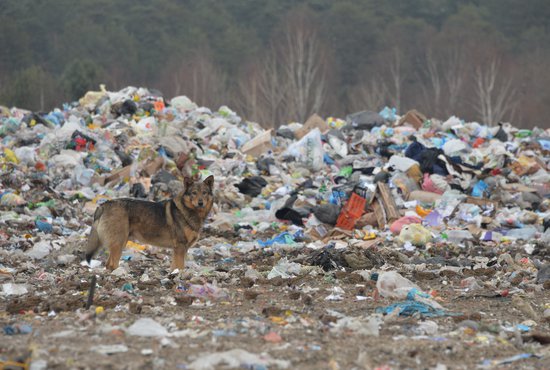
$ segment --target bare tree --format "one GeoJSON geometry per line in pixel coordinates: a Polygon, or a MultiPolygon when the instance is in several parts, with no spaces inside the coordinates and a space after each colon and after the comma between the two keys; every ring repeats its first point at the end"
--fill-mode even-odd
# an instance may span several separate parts
{"type": "Polygon", "coordinates": [[[319,111],[327,97],[328,86],[326,81],[328,74],[328,49],[321,42],[315,25],[309,21],[306,13],[300,13],[287,20],[282,37],[276,45],[282,71],[281,81],[287,87],[285,100],[288,119],[304,121],[311,114],[319,111]]]}
{"type": "Polygon", "coordinates": [[[456,111],[460,94],[461,94],[464,83],[465,75],[465,59],[463,50],[460,46],[456,46],[449,49],[450,53],[447,58],[448,63],[443,73],[446,84],[448,97],[447,102],[447,111],[444,113],[450,114],[456,111]]]}
{"type": "Polygon", "coordinates": [[[477,99],[473,105],[474,108],[480,116],[481,120],[486,124],[493,125],[499,122],[508,114],[513,116],[517,104],[515,101],[517,92],[513,85],[513,81],[509,79],[504,80],[498,79],[500,70],[500,60],[493,59],[489,65],[485,67],[477,67],[475,71],[475,83],[477,99]]]}
{"type": "Polygon", "coordinates": [[[393,106],[397,109],[398,113],[401,107],[401,103],[402,89],[404,78],[402,71],[402,65],[403,53],[398,47],[394,47],[390,58],[388,67],[389,67],[390,80],[392,89],[389,91],[393,106]]]}
{"type": "Polygon", "coordinates": [[[214,64],[206,51],[199,50],[194,54],[184,58],[176,58],[170,63],[166,70],[164,78],[164,87],[174,95],[179,95],[184,94],[194,101],[198,104],[213,107],[226,103],[226,78],[222,71],[214,64]]]}
{"type": "Polygon", "coordinates": [[[431,47],[427,47],[424,63],[425,67],[420,79],[423,96],[426,105],[434,116],[442,116],[455,113],[463,86],[466,73],[464,54],[460,46],[456,47],[435,49],[431,47]]]}
{"type": "Polygon", "coordinates": [[[247,116],[265,126],[277,127],[282,123],[293,121],[299,121],[304,122],[308,116],[319,111],[327,99],[330,57],[327,48],[322,44],[318,35],[316,26],[310,21],[311,17],[307,11],[301,11],[291,15],[283,24],[282,30],[274,36],[270,45],[263,57],[258,58],[258,61],[244,69],[244,76],[238,84],[239,97],[241,101],[236,103],[247,116]]]}
{"type": "Polygon", "coordinates": [[[426,78],[420,80],[425,82],[420,84],[427,106],[430,106],[431,115],[440,115],[443,84],[440,68],[440,63],[435,56],[432,48],[428,48],[426,51],[425,62],[425,70],[426,78]]]}
{"type": "Polygon", "coordinates": [[[232,104],[246,119],[263,124],[264,120],[260,117],[261,113],[258,92],[258,63],[252,63],[244,67],[240,74],[237,86],[236,96],[232,103],[232,104]]]}
{"type": "Polygon", "coordinates": [[[351,108],[354,110],[362,110],[367,109],[376,110],[382,108],[386,98],[388,89],[385,83],[377,77],[371,77],[370,81],[361,83],[353,89],[350,98],[351,108]]]}
{"type": "Polygon", "coordinates": [[[283,103],[289,87],[289,83],[283,77],[283,71],[280,67],[275,48],[272,46],[268,56],[263,58],[262,63],[262,68],[258,82],[261,101],[267,116],[273,127],[279,126],[283,117],[283,103]]]}
{"type": "Polygon", "coordinates": [[[236,105],[248,118],[261,124],[266,127],[278,127],[281,123],[282,117],[286,112],[283,103],[285,99],[288,87],[288,82],[283,77],[284,71],[281,65],[275,48],[271,46],[267,55],[266,55],[253,64],[248,66],[244,71],[244,76],[240,80],[238,87],[239,98],[236,105]]]}

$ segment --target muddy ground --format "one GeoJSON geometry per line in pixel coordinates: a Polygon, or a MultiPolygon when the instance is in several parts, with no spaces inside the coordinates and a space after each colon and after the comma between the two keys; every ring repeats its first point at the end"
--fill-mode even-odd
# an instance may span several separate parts
{"type": "MultiPolygon", "coordinates": [[[[5,369],[20,369],[31,363],[31,369],[196,369],[208,354],[240,349],[260,357],[238,361],[235,367],[221,363],[201,368],[296,369],[537,369],[550,368],[550,327],[543,314],[550,302],[550,291],[536,281],[537,271],[531,261],[545,249],[539,245],[531,256],[520,245],[492,245],[456,247],[436,245],[407,252],[385,243],[367,248],[350,247],[340,253],[347,256],[348,266],[325,271],[311,259],[312,251],[303,245],[260,249],[244,252],[238,248],[220,249],[215,245],[236,243],[238,235],[228,242],[227,235],[206,237],[189,257],[189,268],[182,274],[169,274],[169,251],[149,248],[142,252],[126,251],[130,261],[121,261],[121,277],[108,273],[101,266],[92,270],[80,265],[81,255],[78,247],[68,253],[78,257],[64,267],[49,257],[39,261],[29,260],[25,255],[3,251],[1,282],[27,284],[28,293],[21,295],[0,295],[0,357],[5,369]],[[446,309],[444,316],[432,317],[384,315],[376,310],[397,301],[378,296],[369,272],[395,269],[428,292],[446,309]],[[156,337],[132,336],[128,328],[140,318],[151,318],[168,332],[156,337]],[[267,279],[267,274],[283,256],[304,266],[296,277],[267,279]],[[92,274],[98,274],[93,307],[85,309],[92,274]],[[218,290],[191,295],[191,283],[196,286],[214,282],[218,290]],[[17,330],[22,324],[31,325],[32,333],[7,335],[6,328],[17,330]],[[248,268],[258,271],[261,276],[244,276],[248,268]],[[498,258],[508,252],[514,261],[498,258]],[[526,358],[505,360],[521,354],[526,358]],[[345,318],[352,320],[346,327],[345,318]]],[[[103,251],[96,258],[104,263],[107,255],[103,251]]]]}

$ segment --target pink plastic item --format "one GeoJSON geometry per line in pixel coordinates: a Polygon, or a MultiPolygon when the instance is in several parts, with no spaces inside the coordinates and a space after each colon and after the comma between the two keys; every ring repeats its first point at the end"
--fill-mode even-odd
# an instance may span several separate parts
{"type": "Polygon", "coordinates": [[[390,227],[390,231],[395,234],[399,234],[404,226],[411,224],[418,224],[422,222],[422,219],[418,217],[412,216],[404,216],[393,222],[390,227]]]}
{"type": "Polygon", "coordinates": [[[430,177],[430,176],[427,172],[426,174],[425,172],[424,177],[422,184],[422,190],[427,191],[439,194],[444,194],[442,193],[444,192],[437,188],[430,177]]]}

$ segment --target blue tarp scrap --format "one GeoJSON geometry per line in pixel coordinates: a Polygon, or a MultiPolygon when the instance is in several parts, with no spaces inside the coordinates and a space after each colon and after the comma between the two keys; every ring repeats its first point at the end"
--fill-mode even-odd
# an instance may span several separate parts
{"type": "Polygon", "coordinates": [[[435,308],[426,303],[420,302],[413,300],[405,300],[407,301],[398,302],[388,306],[384,307],[380,307],[375,310],[379,313],[390,314],[397,309],[399,310],[399,316],[412,316],[416,314],[419,314],[424,317],[454,316],[461,314],[451,312],[441,309],[435,308]]]}
{"type": "Polygon", "coordinates": [[[296,243],[296,240],[302,239],[304,236],[303,232],[300,230],[293,234],[293,235],[288,232],[284,232],[270,239],[264,241],[260,240],[258,242],[259,246],[264,247],[272,246],[274,243],[281,244],[286,244],[291,245],[296,243]]]}
{"type": "Polygon", "coordinates": [[[481,366],[484,367],[489,367],[499,365],[504,365],[512,363],[516,361],[517,361],[530,358],[535,358],[539,359],[543,357],[541,356],[530,353],[522,353],[517,355],[516,355],[506,358],[499,360],[491,360],[487,359],[482,362],[481,366]]]}

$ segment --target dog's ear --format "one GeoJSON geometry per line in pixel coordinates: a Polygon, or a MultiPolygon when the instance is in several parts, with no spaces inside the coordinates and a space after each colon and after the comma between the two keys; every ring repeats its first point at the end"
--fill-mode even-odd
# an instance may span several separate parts
{"type": "Polygon", "coordinates": [[[194,179],[190,177],[184,177],[184,186],[185,190],[187,190],[193,185],[194,181],[194,179]]]}
{"type": "Polygon", "coordinates": [[[211,189],[213,188],[214,182],[214,177],[215,176],[211,175],[210,176],[206,178],[203,182],[205,184],[211,189]]]}

